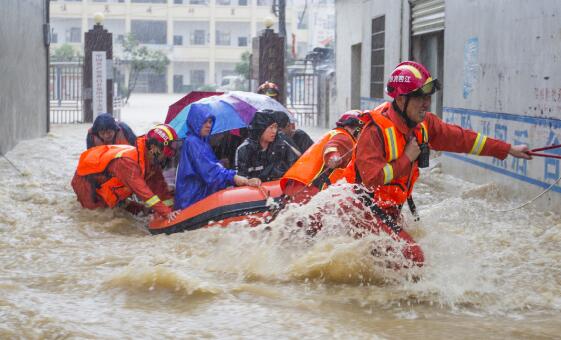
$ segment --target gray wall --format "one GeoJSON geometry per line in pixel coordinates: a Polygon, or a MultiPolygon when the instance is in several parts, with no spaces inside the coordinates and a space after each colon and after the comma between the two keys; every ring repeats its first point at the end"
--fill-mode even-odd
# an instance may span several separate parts
{"type": "Polygon", "coordinates": [[[43,25],[46,21],[48,10],[48,0],[2,0],[2,7],[0,14],[0,153],[4,154],[13,147],[21,140],[35,138],[45,135],[48,129],[47,83],[48,75],[48,68],[46,56],[49,48],[44,45],[43,30],[43,25]]]}
{"type": "MultiPolygon", "coordinates": [[[[528,144],[531,148],[561,143],[561,25],[561,0],[445,0],[445,11],[443,90],[443,109],[442,116],[445,121],[478,131],[490,137],[505,140],[512,144],[528,144]]],[[[399,61],[409,59],[409,1],[363,0],[336,0],[337,23],[336,40],[337,108],[339,113],[351,108],[351,51],[354,44],[362,43],[360,94],[362,108],[373,108],[378,100],[369,98],[371,19],[386,14],[385,67],[386,78],[399,61]]],[[[516,160],[510,157],[503,162],[494,158],[445,153],[441,159],[445,171],[473,181],[484,183],[493,181],[507,183],[514,193],[525,196],[538,194],[561,176],[561,160],[537,158],[531,161],[516,160]]],[[[546,200],[540,200],[540,207],[546,209],[561,203],[561,184],[553,187],[546,200]]]]}
{"type": "MultiPolygon", "coordinates": [[[[444,92],[443,120],[479,131],[491,137],[505,140],[513,144],[527,144],[534,147],[561,143],[561,33],[561,1],[555,0],[528,1],[524,0],[473,0],[469,1],[447,0],[446,5],[444,92]]],[[[444,160],[445,170],[475,181],[486,182],[492,174],[494,180],[514,185],[515,192],[536,194],[555,181],[561,175],[560,160],[537,158],[531,161],[522,161],[510,158],[504,161],[486,157],[445,154],[444,160]]],[[[553,206],[561,201],[561,188],[559,184],[553,187],[549,200],[539,202],[545,206],[553,206]]]]}

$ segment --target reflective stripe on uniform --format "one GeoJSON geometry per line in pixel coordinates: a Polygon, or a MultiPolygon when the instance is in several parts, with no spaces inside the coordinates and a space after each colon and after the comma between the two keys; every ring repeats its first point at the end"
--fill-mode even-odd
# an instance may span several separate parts
{"type": "Polygon", "coordinates": [[[325,155],[331,152],[336,152],[339,150],[335,147],[328,147],[330,148],[326,148],[324,152],[324,156],[325,155]]]}
{"type": "Polygon", "coordinates": [[[394,176],[393,168],[391,164],[388,163],[384,166],[383,170],[384,174],[384,184],[387,184],[393,180],[394,176]]]}
{"type": "Polygon", "coordinates": [[[156,195],[155,195],[149,199],[145,201],[145,205],[148,207],[152,207],[153,206],[162,200],[156,195]]]}
{"type": "Polygon", "coordinates": [[[423,122],[420,124],[422,136],[422,141],[423,143],[427,143],[428,141],[428,132],[424,122],[423,122]]]}
{"type": "Polygon", "coordinates": [[[480,133],[479,132],[472,148],[469,153],[475,155],[479,155],[482,151],[484,147],[486,142],[487,136],[483,135],[480,133]]]}
{"type": "Polygon", "coordinates": [[[389,161],[393,161],[393,160],[397,159],[397,152],[398,154],[397,145],[397,141],[396,136],[395,129],[392,125],[392,127],[388,128],[385,129],[385,131],[389,145],[388,149],[390,154],[388,155],[389,161]]]}
{"type": "Polygon", "coordinates": [[[115,158],[121,158],[124,152],[129,151],[127,150],[123,150],[119,152],[115,155],[115,158]]]}

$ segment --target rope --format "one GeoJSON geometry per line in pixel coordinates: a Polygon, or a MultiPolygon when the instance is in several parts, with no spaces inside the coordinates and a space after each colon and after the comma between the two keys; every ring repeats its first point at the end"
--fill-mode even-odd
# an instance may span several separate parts
{"type": "Polygon", "coordinates": [[[26,174],[16,167],[5,155],[1,154],[0,155],[17,171],[17,173],[18,171],[21,176],[26,176],[26,174]]]}
{"type": "Polygon", "coordinates": [[[554,182],[546,189],[538,195],[530,200],[516,207],[502,210],[490,209],[490,211],[495,212],[499,212],[503,213],[506,212],[510,212],[524,207],[532,203],[549,191],[558,183],[561,181],[561,174],[558,179],[554,182]]]}

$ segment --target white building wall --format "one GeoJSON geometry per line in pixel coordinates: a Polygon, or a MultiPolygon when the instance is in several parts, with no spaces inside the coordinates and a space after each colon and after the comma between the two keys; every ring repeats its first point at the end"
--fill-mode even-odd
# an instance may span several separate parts
{"type": "MultiPolygon", "coordinates": [[[[532,148],[561,143],[561,78],[557,76],[561,61],[561,32],[558,27],[561,14],[561,2],[554,0],[531,2],[523,0],[470,0],[448,0],[445,4],[443,103],[443,120],[472,129],[513,144],[528,144],[532,148]]],[[[351,108],[351,46],[362,42],[361,71],[361,105],[363,109],[373,107],[379,100],[369,98],[371,19],[386,14],[385,69],[386,77],[400,61],[409,59],[409,5],[407,1],[359,0],[336,1],[337,25],[337,65],[337,108],[339,113],[351,108]]],[[[514,192],[525,196],[537,194],[554,182],[561,174],[560,160],[539,158],[529,161],[507,158],[504,162],[494,158],[445,153],[442,158],[445,171],[478,182],[507,182],[514,192]]],[[[557,207],[561,201],[561,187],[558,182],[540,204],[541,208],[557,207]]],[[[554,154],[561,155],[561,150],[555,150],[554,154]]]]}
{"type": "Polygon", "coordinates": [[[371,36],[372,30],[371,25],[372,19],[385,15],[385,74],[389,74],[394,67],[408,55],[408,45],[409,39],[407,35],[408,30],[409,8],[407,1],[387,1],[379,0],[375,1],[345,0],[336,2],[336,64],[337,98],[335,117],[331,117],[331,121],[335,121],[337,115],[351,109],[359,109],[351,107],[351,47],[356,44],[362,44],[361,65],[361,82],[360,87],[361,107],[365,109],[372,108],[377,102],[378,98],[371,100],[370,95],[371,36]]]}
{"type": "MultiPolygon", "coordinates": [[[[531,2],[521,0],[509,1],[492,1],[476,0],[468,1],[446,1],[445,61],[444,80],[444,120],[483,132],[487,135],[516,144],[524,143],[534,147],[561,143],[561,79],[558,75],[561,64],[561,32],[558,27],[561,14],[561,2],[554,0],[531,2]]],[[[520,191],[535,193],[542,190],[560,176],[560,160],[537,158],[531,161],[524,161],[508,158],[504,161],[488,158],[449,154],[445,154],[445,165],[448,170],[475,181],[488,181],[490,169],[494,174],[493,179],[508,183],[516,182],[520,191]]],[[[561,203],[561,187],[558,183],[553,189],[546,207],[561,203]]],[[[561,155],[561,150],[556,150],[556,154],[561,155]]]]}

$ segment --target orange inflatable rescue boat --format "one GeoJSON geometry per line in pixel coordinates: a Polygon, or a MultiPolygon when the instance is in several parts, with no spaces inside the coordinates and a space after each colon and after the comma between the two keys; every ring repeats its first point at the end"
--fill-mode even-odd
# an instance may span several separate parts
{"type": "Polygon", "coordinates": [[[248,186],[231,188],[219,191],[201,200],[182,210],[177,217],[173,221],[169,222],[164,218],[155,218],[149,223],[148,228],[152,234],[159,234],[164,233],[168,234],[185,231],[194,230],[208,226],[227,226],[229,223],[237,221],[246,221],[252,226],[258,225],[272,216],[271,210],[278,206],[272,202],[280,202],[282,194],[282,190],[278,181],[264,182],[259,188],[249,187],[248,186]]]}
{"type": "MultiPolygon", "coordinates": [[[[182,210],[176,218],[170,222],[165,218],[157,217],[150,221],[148,228],[152,234],[159,234],[164,233],[168,234],[199,229],[204,227],[217,226],[225,227],[235,221],[245,221],[250,226],[256,226],[264,222],[269,223],[284,204],[283,193],[279,181],[263,182],[260,188],[248,187],[236,187],[222,190],[207,197],[182,210]]],[[[423,251],[410,235],[394,223],[385,222],[382,218],[374,216],[362,203],[353,200],[340,205],[339,213],[346,214],[358,214],[356,219],[358,228],[375,234],[384,232],[396,240],[405,241],[405,245],[401,250],[404,257],[414,262],[418,266],[422,266],[424,261],[423,251]]],[[[363,234],[359,233],[355,236],[359,237],[363,234]]]]}

